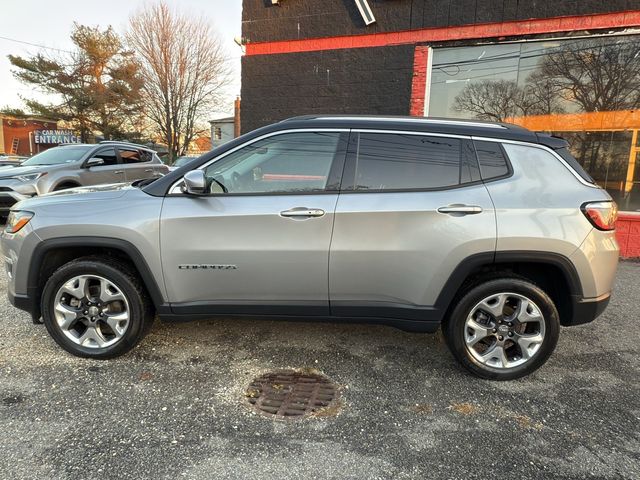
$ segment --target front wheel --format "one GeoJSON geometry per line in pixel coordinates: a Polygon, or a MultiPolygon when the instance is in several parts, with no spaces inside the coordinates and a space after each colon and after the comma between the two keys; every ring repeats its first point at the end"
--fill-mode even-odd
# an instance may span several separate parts
{"type": "Polygon", "coordinates": [[[462,297],[443,326],[443,332],[451,351],[464,367],[479,377],[497,380],[510,380],[530,374],[546,362],[556,346],[559,334],[559,315],[551,298],[535,284],[519,278],[507,278],[487,281],[476,286],[462,297]]]}
{"type": "Polygon", "coordinates": [[[48,280],[43,291],[42,308],[44,323],[49,333],[58,344],[72,354],[83,357],[96,358],[112,358],[123,354],[131,349],[140,341],[149,329],[153,320],[153,313],[145,291],[134,271],[126,264],[115,259],[98,257],[85,257],[68,263],[59,268],[48,280]]]}

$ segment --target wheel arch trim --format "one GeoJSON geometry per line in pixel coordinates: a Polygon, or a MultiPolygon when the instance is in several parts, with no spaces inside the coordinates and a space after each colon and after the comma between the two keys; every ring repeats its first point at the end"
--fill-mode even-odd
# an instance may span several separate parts
{"type": "Polygon", "coordinates": [[[80,182],[76,179],[76,180],[69,178],[61,178],[56,181],[49,190],[50,191],[54,191],[63,185],[72,185],[72,186],[68,188],[74,188],[82,186],[80,182]]]}
{"type": "Polygon", "coordinates": [[[491,267],[498,267],[502,264],[515,263],[530,263],[557,267],[563,274],[570,290],[569,294],[576,297],[582,297],[583,291],[579,275],[573,263],[564,255],[552,252],[520,250],[514,251],[483,252],[469,256],[458,264],[449,277],[438,297],[435,304],[436,309],[443,313],[447,311],[463,284],[476,269],[486,266],[491,267]]]}
{"type": "Polygon", "coordinates": [[[105,248],[120,251],[129,258],[140,275],[141,279],[149,294],[154,305],[158,312],[170,309],[165,301],[162,292],[143,255],[131,242],[121,239],[106,237],[72,236],[70,237],[60,237],[44,240],[36,245],[32,253],[31,261],[29,265],[27,280],[27,287],[29,296],[33,295],[35,299],[39,299],[41,294],[40,287],[40,273],[46,256],[50,251],[60,248],[86,247],[105,248]]]}

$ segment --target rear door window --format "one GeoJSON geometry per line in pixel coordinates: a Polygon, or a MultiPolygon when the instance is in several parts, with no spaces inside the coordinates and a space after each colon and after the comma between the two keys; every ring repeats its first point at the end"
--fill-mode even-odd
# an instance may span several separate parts
{"type": "Polygon", "coordinates": [[[408,134],[382,133],[360,133],[355,148],[355,176],[354,189],[361,191],[433,189],[458,186],[461,182],[462,140],[453,138],[408,134]]]}
{"type": "Polygon", "coordinates": [[[134,164],[147,162],[151,160],[151,155],[146,152],[141,151],[136,149],[130,149],[120,148],[119,150],[122,161],[125,164],[134,164]]]}

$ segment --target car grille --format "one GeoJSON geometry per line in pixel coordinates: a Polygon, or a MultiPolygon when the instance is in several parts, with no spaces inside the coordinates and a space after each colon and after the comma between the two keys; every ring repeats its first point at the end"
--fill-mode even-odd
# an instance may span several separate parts
{"type": "Polygon", "coordinates": [[[16,203],[16,199],[9,197],[0,197],[0,209],[8,209],[16,203]]]}

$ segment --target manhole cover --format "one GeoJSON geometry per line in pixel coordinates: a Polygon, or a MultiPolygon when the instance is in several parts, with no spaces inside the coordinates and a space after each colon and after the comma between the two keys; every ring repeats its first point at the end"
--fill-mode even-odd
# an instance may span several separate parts
{"type": "Polygon", "coordinates": [[[321,413],[330,409],[337,398],[337,387],[325,377],[319,374],[302,372],[291,370],[278,372],[268,373],[254,379],[245,393],[249,403],[259,412],[273,417],[286,418],[301,418],[316,413],[321,413]]]}

